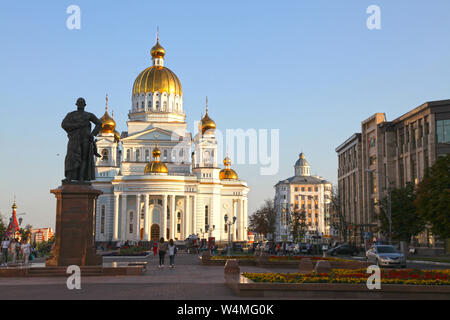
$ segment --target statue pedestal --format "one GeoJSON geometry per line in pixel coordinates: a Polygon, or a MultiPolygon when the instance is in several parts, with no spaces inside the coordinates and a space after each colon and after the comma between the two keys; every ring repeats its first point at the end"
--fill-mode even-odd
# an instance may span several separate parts
{"type": "Polygon", "coordinates": [[[55,244],[52,252],[52,256],[47,259],[46,266],[66,266],[70,265],[87,266],[102,265],[102,257],[96,254],[94,233],[95,219],[95,206],[96,200],[102,192],[93,188],[90,183],[63,183],[63,185],[57,189],[51,190],[57,199],[55,238],[55,244]]]}

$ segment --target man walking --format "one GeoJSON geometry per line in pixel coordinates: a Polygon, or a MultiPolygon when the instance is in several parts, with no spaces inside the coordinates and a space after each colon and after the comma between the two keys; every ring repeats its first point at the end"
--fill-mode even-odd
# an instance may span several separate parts
{"type": "Polygon", "coordinates": [[[24,261],[24,265],[28,265],[29,258],[31,251],[31,247],[27,240],[23,240],[23,242],[21,248],[22,253],[24,261]]]}
{"type": "Polygon", "coordinates": [[[3,261],[2,266],[6,266],[8,261],[8,250],[10,242],[6,236],[2,242],[1,248],[2,246],[3,261]]]}

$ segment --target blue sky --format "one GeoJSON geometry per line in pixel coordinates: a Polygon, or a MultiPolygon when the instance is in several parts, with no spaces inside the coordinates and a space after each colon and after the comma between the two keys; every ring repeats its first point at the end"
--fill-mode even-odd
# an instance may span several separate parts
{"type": "Polygon", "coordinates": [[[376,112],[384,112],[390,120],[427,101],[450,98],[450,64],[449,19],[450,5],[448,1],[315,0],[279,1],[73,1],[11,1],[3,3],[0,12],[1,49],[0,54],[0,213],[9,217],[13,198],[16,193],[19,212],[27,212],[23,222],[38,226],[54,226],[56,200],[49,190],[58,186],[63,176],[63,164],[67,139],[59,124],[65,114],[73,109],[76,98],[83,96],[87,101],[87,110],[101,116],[104,111],[104,97],[107,92],[120,131],[126,130],[127,113],[130,108],[132,84],[139,72],[151,64],[149,52],[155,41],[155,29],[159,25],[161,43],[167,51],[165,64],[178,75],[183,85],[184,105],[190,130],[203,111],[205,96],[209,97],[210,115],[221,129],[231,128],[280,129],[280,170],[275,176],[260,176],[258,165],[233,165],[241,178],[248,181],[251,191],[249,198],[249,214],[267,198],[273,196],[273,185],[280,180],[293,175],[293,165],[300,151],[304,151],[314,173],[336,182],[337,158],[333,149],[355,132],[360,131],[360,122],[376,112]],[[374,4],[381,8],[381,30],[370,31],[366,27],[366,7],[374,4]],[[81,7],[81,30],[66,29],[67,7],[73,3],[81,7]]]}

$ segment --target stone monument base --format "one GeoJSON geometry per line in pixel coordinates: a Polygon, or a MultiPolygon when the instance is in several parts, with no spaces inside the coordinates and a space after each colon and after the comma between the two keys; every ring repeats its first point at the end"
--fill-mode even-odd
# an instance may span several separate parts
{"type": "Polygon", "coordinates": [[[65,183],[64,180],[62,186],[56,189],[50,191],[57,199],[55,238],[55,244],[50,257],[46,260],[46,266],[66,266],[70,265],[85,266],[94,266],[102,264],[102,257],[96,254],[94,233],[95,219],[95,206],[96,200],[102,191],[94,189],[90,183],[65,183]]]}

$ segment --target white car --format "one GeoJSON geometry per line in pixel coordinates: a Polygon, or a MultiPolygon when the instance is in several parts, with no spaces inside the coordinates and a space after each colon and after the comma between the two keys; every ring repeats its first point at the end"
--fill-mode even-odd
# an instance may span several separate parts
{"type": "Polygon", "coordinates": [[[397,251],[395,247],[390,245],[376,245],[366,252],[367,261],[376,264],[381,267],[386,266],[384,267],[393,266],[398,266],[402,268],[406,268],[406,260],[405,256],[401,253],[397,251]]]}

